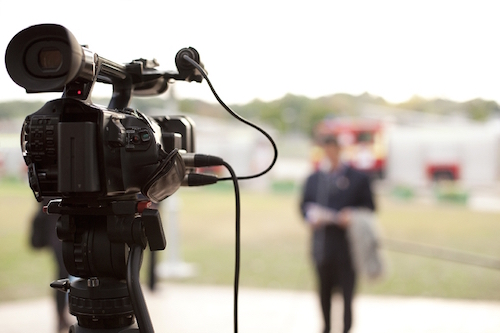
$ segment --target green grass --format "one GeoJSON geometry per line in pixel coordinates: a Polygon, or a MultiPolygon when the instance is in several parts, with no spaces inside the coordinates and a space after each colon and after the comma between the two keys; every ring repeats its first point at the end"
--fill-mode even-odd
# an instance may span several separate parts
{"type": "Polygon", "coordinates": [[[30,220],[36,209],[36,201],[28,185],[11,182],[1,182],[0,187],[0,210],[1,214],[0,225],[0,301],[21,298],[34,297],[48,294],[50,290],[48,285],[55,274],[51,253],[47,250],[35,250],[30,248],[29,241],[30,220]]]}
{"type": "MultiPolygon", "coordinates": [[[[463,206],[457,205],[420,205],[411,202],[407,203],[382,200],[379,215],[381,230],[384,237],[442,247],[494,258],[500,259],[500,243],[497,238],[500,233],[500,213],[493,213],[472,211],[463,206]]],[[[500,277],[500,270],[498,270],[409,254],[388,251],[384,251],[389,265],[388,277],[380,283],[375,285],[365,284],[361,290],[372,293],[391,293],[403,295],[411,295],[500,300],[500,288],[498,284],[500,277]]]]}
{"type": "MultiPolygon", "coordinates": [[[[241,271],[240,284],[244,286],[304,290],[315,289],[315,280],[309,256],[309,231],[300,218],[298,211],[298,197],[296,193],[258,193],[242,190],[241,252],[241,271]]],[[[500,213],[473,212],[462,206],[438,205],[422,205],[414,201],[399,202],[381,197],[377,199],[379,224],[384,237],[446,247],[493,257],[500,257],[500,213]]],[[[233,192],[224,187],[183,188],[179,191],[180,207],[178,214],[181,238],[181,251],[183,260],[196,265],[199,274],[183,281],[187,283],[232,285],[234,277],[234,221],[235,213],[233,192]]],[[[436,297],[500,300],[500,271],[409,254],[383,250],[389,267],[386,278],[376,283],[360,281],[359,292],[369,294],[410,295],[436,297]]],[[[30,249],[28,241],[29,223],[36,204],[30,189],[25,185],[0,183],[0,208],[2,215],[0,222],[0,301],[45,295],[51,291],[48,285],[52,280],[54,269],[50,252],[30,249]]],[[[165,258],[168,248],[158,256],[160,260],[165,258]]],[[[168,216],[162,216],[164,223],[168,223],[168,216]]]]}
{"type": "MultiPolygon", "coordinates": [[[[294,194],[260,194],[244,192],[242,196],[242,256],[241,285],[276,288],[311,290],[316,286],[309,255],[309,232],[298,214],[298,196],[294,194]]],[[[446,205],[421,205],[415,202],[400,202],[378,197],[378,220],[383,237],[449,248],[498,258],[500,253],[500,243],[497,238],[500,233],[500,213],[473,212],[462,206],[446,205]]],[[[500,289],[498,285],[500,271],[411,254],[394,252],[384,249],[383,253],[389,268],[384,279],[375,283],[360,281],[359,292],[373,294],[410,295],[440,297],[500,300],[500,289]]],[[[234,206],[231,192],[217,192],[209,190],[188,190],[182,192],[182,209],[180,214],[184,260],[198,265],[201,273],[187,282],[232,284],[234,233],[234,206]]]]}

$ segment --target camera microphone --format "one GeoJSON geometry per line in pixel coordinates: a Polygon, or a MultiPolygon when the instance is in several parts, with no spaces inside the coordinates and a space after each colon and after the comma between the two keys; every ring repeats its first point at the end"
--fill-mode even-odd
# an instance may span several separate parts
{"type": "Polygon", "coordinates": [[[203,64],[200,60],[200,56],[197,50],[191,47],[183,48],[177,52],[175,59],[176,66],[179,72],[179,77],[180,77],[187,81],[191,81],[202,82],[203,77],[199,70],[198,70],[197,66],[201,67],[204,72],[205,70],[203,64]]]}
{"type": "Polygon", "coordinates": [[[184,58],[188,57],[193,60],[197,63],[200,63],[200,58],[199,54],[196,49],[190,47],[188,48],[184,48],[178,51],[175,58],[176,66],[177,64],[178,69],[183,70],[191,70],[195,68],[189,61],[184,58]]]}

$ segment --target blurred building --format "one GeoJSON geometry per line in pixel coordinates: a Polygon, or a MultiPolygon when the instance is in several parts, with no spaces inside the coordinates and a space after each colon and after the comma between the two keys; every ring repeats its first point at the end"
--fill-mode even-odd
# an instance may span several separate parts
{"type": "Polygon", "coordinates": [[[26,176],[27,170],[22,156],[20,140],[20,136],[22,125],[24,119],[6,119],[1,121],[0,122],[0,177],[25,178],[26,176]]]}
{"type": "Polygon", "coordinates": [[[500,124],[497,120],[484,123],[460,123],[446,122],[421,125],[398,125],[391,127],[388,133],[387,179],[393,182],[420,186],[441,180],[456,180],[467,186],[485,186],[496,184],[500,179],[500,124]]]}
{"type": "Polygon", "coordinates": [[[500,119],[493,119],[483,122],[472,121],[459,113],[451,115],[439,115],[405,110],[376,107],[366,107],[364,113],[366,117],[382,120],[384,124],[386,148],[386,181],[396,184],[405,184],[415,186],[427,186],[443,179],[457,181],[466,186],[489,186],[496,185],[500,180],[500,119]]]}

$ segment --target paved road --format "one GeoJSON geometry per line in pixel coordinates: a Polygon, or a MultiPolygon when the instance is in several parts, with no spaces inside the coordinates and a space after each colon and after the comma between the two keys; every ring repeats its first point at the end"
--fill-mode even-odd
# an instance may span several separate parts
{"type": "MultiPolygon", "coordinates": [[[[435,333],[496,333],[500,332],[500,302],[455,301],[438,299],[366,296],[360,295],[355,299],[355,315],[352,333],[411,333],[416,332],[435,333]]],[[[233,332],[232,287],[198,286],[167,283],[161,283],[154,294],[145,290],[145,295],[156,333],[210,333],[233,332]]],[[[314,294],[309,292],[281,291],[241,288],[240,292],[239,313],[239,332],[244,333],[320,333],[319,308],[314,294]]],[[[13,333],[55,333],[53,304],[49,298],[35,300],[0,303],[0,332],[13,333]]],[[[338,298],[334,303],[334,309],[341,306],[338,298]]]]}

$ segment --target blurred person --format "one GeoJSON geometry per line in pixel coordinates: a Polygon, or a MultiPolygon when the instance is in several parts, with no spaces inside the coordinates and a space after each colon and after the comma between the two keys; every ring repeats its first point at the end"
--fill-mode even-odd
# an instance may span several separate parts
{"type": "MultiPolygon", "coordinates": [[[[69,275],[64,264],[62,250],[62,243],[58,238],[56,232],[56,225],[59,215],[50,215],[44,212],[43,211],[43,206],[46,206],[51,199],[45,198],[40,204],[32,220],[31,241],[32,247],[36,249],[50,248],[53,253],[56,265],[56,279],[68,278],[69,275]]],[[[56,306],[57,321],[56,325],[59,333],[68,332],[70,326],[68,309],[67,304],[67,295],[64,293],[54,289],[54,298],[56,306]]]]}
{"type": "Polygon", "coordinates": [[[331,307],[332,295],[336,288],[340,288],[342,293],[344,302],[343,327],[343,332],[349,332],[352,325],[352,302],[355,290],[357,273],[351,257],[351,252],[347,230],[353,219],[353,215],[360,208],[374,212],[375,206],[369,176],[349,166],[341,161],[341,147],[334,135],[319,137],[319,145],[323,151],[325,158],[320,165],[319,169],[311,174],[306,180],[300,204],[301,213],[312,231],[312,255],[317,277],[319,297],[324,324],[324,333],[329,333],[331,329],[331,307]]]}

